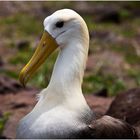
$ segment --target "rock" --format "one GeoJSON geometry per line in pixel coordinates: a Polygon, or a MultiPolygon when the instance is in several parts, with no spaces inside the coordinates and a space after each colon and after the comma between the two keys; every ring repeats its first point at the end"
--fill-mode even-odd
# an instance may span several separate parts
{"type": "Polygon", "coordinates": [[[15,93],[19,90],[22,89],[22,86],[15,80],[6,76],[1,75],[0,78],[0,94],[5,94],[10,92],[15,93]]]}
{"type": "Polygon", "coordinates": [[[27,40],[20,40],[22,41],[18,41],[16,46],[18,46],[16,47],[20,50],[23,50],[27,48],[28,46],[29,48],[30,42],[27,40]]]}
{"type": "Polygon", "coordinates": [[[99,91],[93,94],[96,96],[104,97],[108,97],[108,93],[107,88],[104,88],[99,91]]]}
{"type": "Polygon", "coordinates": [[[123,93],[120,93],[114,100],[110,106],[110,107],[107,112],[106,114],[107,114],[116,118],[118,118],[124,120],[135,127],[137,131],[137,133],[140,139],[140,88],[135,88],[130,90],[129,90],[123,93]]]}
{"type": "Polygon", "coordinates": [[[114,117],[117,118],[125,120],[127,122],[132,125],[136,125],[139,121],[140,123],[140,88],[136,88],[129,90],[125,92],[121,93],[118,95],[116,97],[112,103],[111,104],[106,114],[114,117]]]}
{"type": "Polygon", "coordinates": [[[14,103],[10,103],[12,104],[12,109],[25,108],[29,105],[23,102],[19,103],[12,102],[14,103]]]}
{"type": "Polygon", "coordinates": [[[117,24],[121,22],[121,19],[119,11],[120,9],[118,6],[110,4],[108,8],[108,6],[105,5],[107,4],[101,4],[103,5],[99,5],[95,8],[94,9],[94,16],[95,14],[94,21],[97,22],[110,22],[117,23],[117,24]]]}
{"type": "Polygon", "coordinates": [[[140,10],[138,2],[135,2],[131,3],[123,3],[123,8],[131,13],[131,17],[135,18],[133,17],[135,17],[139,18],[140,16],[140,10]]]}
{"type": "Polygon", "coordinates": [[[4,64],[4,63],[1,57],[0,58],[0,66],[1,68],[4,64]]]}
{"type": "Polygon", "coordinates": [[[108,8],[108,10],[103,12],[102,16],[101,16],[97,19],[96,20],[96,21],[101,22],[107,22],[120,23],[121,21],[120,15],[119,15],[118,11],[108,8]]]}
{"type": "Polygon", "coordinates": [[[0,139],[10,139],[8,137],[4,136],[0,136],[0,139]]]}
{"type": "Polygon", "coordinates": [[[88,131],[85,132],[86,137],[84,138],[89,138],[106,139],[115,139],[113,138],[118,139],[137,139],[138,137],[137,133],[135,129],[135,128],[127,123],[121,120],[114,118],[110,116],[104,115],[104,116],[98,119],[93,121],[90,125],[88,131]]]}

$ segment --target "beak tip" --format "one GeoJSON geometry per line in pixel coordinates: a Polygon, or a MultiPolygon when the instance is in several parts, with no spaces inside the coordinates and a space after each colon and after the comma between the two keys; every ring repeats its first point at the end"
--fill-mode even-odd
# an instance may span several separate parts
{"type": "Polygon", "coordinates": [[[24,75],[22,71],[19,75],[19,81],[21,85],[25,88],[26,86],[25,79],[23,75],[24,75]]]}
{"type": "Polygon", "coordinates": [[[26,83],[24,81],[20,81],[19,79],[21,85],[22,85],[23,88],[26,88],[26,83]]]}

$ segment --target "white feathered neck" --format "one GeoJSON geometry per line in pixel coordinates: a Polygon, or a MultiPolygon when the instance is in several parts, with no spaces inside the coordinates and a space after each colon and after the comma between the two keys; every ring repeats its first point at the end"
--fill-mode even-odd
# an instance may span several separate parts
{"type": "Polygon", "coordinates": [[[46,108],[44,109],[46,110],[48,105],[48,108],[53,108],[54,104],[56,105],[62,103],[64,103],[75,108],[76,108],[77,104],[79,108],[79,106],[87,106],[87,104],[84,97],[83,96],[81,86],[83,78],[88,52],[89,44],[89,36],[87,27],[85,23],[81,17],[80,16],[78,17],[81,23],[79,30],[67,38],[70,40],[68,44],[65,45],[67,46],[60,47],[60,51],[57,60],[55,64],[50,82],[47,88],[43,90],[40,94],[40,99],[39,101],[41,104],[44,103],[46,108]]]}

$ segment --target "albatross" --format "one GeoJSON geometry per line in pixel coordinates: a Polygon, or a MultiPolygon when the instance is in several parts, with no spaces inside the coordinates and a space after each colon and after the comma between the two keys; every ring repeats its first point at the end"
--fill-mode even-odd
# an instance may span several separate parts
{"type": "Polygon", "coordinates": [[[96,121],[94,113],[88,105],[82,93],[81,87],[88,54],[89,44],[89,34],[87,26],[85,22],[81,16],[73,10],[69,9],[63,9],[55,12],[51,15],[45,18],[44,23],[44,32],[40,41],[34,54],[30,60],[27,64],[22,70],[19,76],[19,80],[24,87],[30,78],[49,56],[53,52],[57,49],[59,49],[59,54],[55,63],[51,78],[47,88],[43,89],[39,94],[39,98],[37,103],[31,112],[21,119],[18,125],[17,130],[16,138],[33,138],[31,139],[39,138],[37,139],[46,138],[136,138],[136,133],[134,129],[128,124],[112,117],[108,116],[104,116],[96,121]]]}

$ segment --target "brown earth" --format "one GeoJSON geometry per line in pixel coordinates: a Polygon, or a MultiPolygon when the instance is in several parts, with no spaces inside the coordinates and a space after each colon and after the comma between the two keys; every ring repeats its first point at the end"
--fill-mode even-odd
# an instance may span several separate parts
{"type": "MultiPolygon", "coordinates": [[[[123,93],[119,94],[116,98],[110,97],[106,97],[96,96],[91,94],[89,95],[85,95],[86,100],[89,105],[91,108],[95,113],[97,118],[98,118],[106,114],[120,119],[125,120],[137,128],[139,134],[140,122],[139,124],[139,119],[140,109],[139,111],[140,106],[139,102],[140,96],[140,90],[138,87],[137,89],[133,89],[123,93]]],[[[30,88],[11,91],[10,92],[10,87],[11,89],[15,88],[16,89],[15,87],[9,86],[9,90],[8,89],[3,95],[1,91],[0,98],[0,113],[3,114],[7,112],[10,114],[3,131],[2,136],[2,137],[7,138],[15,138],[16,132],[16,128],[18,123],[21,118],[30,112],[36,103],[37,101],[36,94],[39,93],[39,90],[30,88]]],[[[13,82],[14,81],[8,78],[7,77],[7,81],[11,81],[13,82]]]]}

